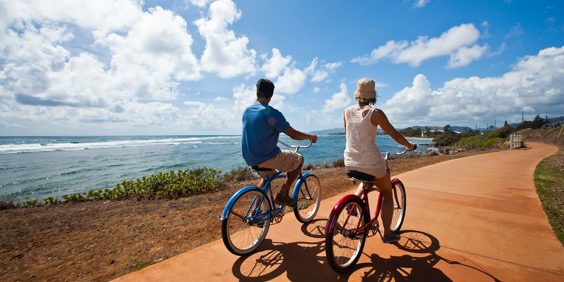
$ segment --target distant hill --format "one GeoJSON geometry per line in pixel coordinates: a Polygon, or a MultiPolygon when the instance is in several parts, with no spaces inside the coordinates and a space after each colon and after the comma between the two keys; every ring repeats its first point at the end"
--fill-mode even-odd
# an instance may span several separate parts
{"type": "MultiPolygon", "coordinates": [[[[339,133],[344,133],[346,129],[342,128],[335,128],[331,129],[321,130],[309,132],[311,134],[321,135],[325,135],[339,133]]],[[[461,132],[471,129],[472,128],[460,126],[451,126],[452,130],[456,131],[461,132]]],[[[437,130],[442,130],[444,126],[443,127],[437,126],[428,126],[432,131],[437,130]]],[[[413,126],[410,128],[420,128],[423,130],[425,126],[413,126]]],[[[377,128],[379,133],[384,133],[384,132],[381,128],[377,128]]],[[[405,128],[396,128],[400,130],[405,128]]]]}
{"type": "Polygon", "coordinates": [[[345,132],[345,129],[343,128],[335,128],[331,129],[321,130],[309,132],[309,134],[324,135],[326,135],[332,133],[341,133],[345,132]]]}
{"type": "MultiPolygon", "coordinates": [[[[332,129],[320,130],[308,132],[311,134],[321,135],[325,135],[333,133],[344,133],[344,128],[334,128],[332,129]]],[[[473,130],[473,128],[465,126],[451,126],[452,130],[459,132],[465,132],[463,131],[473,130]]],[[[554,123],[564,121],[564,116],[559,116],[561,117],[549,118],[548,119],[550,123],[554,123]]],[[[432,131],[437,130],[442,130],[444,126],[428,126],[432,131]]],[[[410,126],[415,129],[420,128],[423,130],[426,126],[410,126]]],[[[514,127],[518,126],[520,123],[509,124],[514,127]]],[[[383,133],[382,129],[378,127],[378,133],[383,133]]],[[[499,128],[503,126],[503,122],[496,126],[499,128]]],[[[397,128],[399,130],[406,128],[397,128]]]]}
{"type": "MultiPolygon", "coordinates": [[[[559,116],[561,117],[549,118],[548,117],[548,121],[551,123],[555,123],[559,122],[564,121],[564,116],[559,116]]],[[[515,127],[519,126],[521,123],[520,121],[519,123],[515,123],[509,124],[510,126],[515,127]]]]}
{"type": "MultiPolygon", "coordinates": [[[[337,128],[322,130],[315,131],[309,132],[309,134],[324,135],[339,133],[344,133],[345,131],[344,127],[342,128],[337,128]]],[[[378,128],[378,132],[381,133],[384,131],[380,129],[382,128],[378,128]]]]}
{"type": "MultiPolygon", "coordinates": [[[[461,132],[467,131],[472,129],[472,128],[465,126],[451,126],[452,131],[461,132]]],[[[425,127],[429,127],[431,131],[438,130],[443,130],[444,126],[427,126],[425,127]]],[[[415,129],[419,128],[422,130],[424,130],[425,126],[412,126],[411,128],[415,129]]]]}

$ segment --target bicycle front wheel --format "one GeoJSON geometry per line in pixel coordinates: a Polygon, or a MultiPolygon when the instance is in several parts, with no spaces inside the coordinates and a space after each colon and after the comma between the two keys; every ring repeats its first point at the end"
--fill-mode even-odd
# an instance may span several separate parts
{"type": "Polygon", "coordinates": [[[315,175],[311,174],[306,177],[304,181],[297,189],[299,189],[297,192],[296,204],[294,207],[294,212],[297,219],[302,223],[306,223],[312,221],[319,209],[321,198],[321,185],[319,179],[315,175]]]}
{"type": "Polygon", "coordinates": [[[340,273],[345,273],[351,270],[356,264],[361,256],[366,237],[366,233],[358,234],[358,227],[365,225],[364,204],[359,198],[351,198],[338,210],[333,210],[332,213],[337,213],[336,217],[329,216],[335,220],[333,228],[326,236],[326,240],[325,244],[327,260],[332,269],[340,273]]]}
{"type": "Polygon", "coordinates": [[[399,232],[403,224],[406,212],[406,195],[404,186],[401,181],[397,180],[393,185],[393,205],[394,205],[392,221],[391,226],[393,232],[399,232]]]}
{"type": "Polygon", "coordinates": [[[270,223],[270,217],[269,213],[271,209],[271,205],[268,198],[264,196],[263,192],[255,190],[249,190],[238,197],[229,212],[226,219],[222,221],[222,238],[227,249],[232,253],[236,255],[246,255],[255,251],[263,241],[268,231],[270,223]]]}

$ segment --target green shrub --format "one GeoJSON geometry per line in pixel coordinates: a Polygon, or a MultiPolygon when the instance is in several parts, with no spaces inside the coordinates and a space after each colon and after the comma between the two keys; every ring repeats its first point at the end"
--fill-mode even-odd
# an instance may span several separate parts
{"type": "Polygon", "coordinates": [[[344,160],[344,158],[340,158],[340,159],[333,160],[331,163],[331,167],[345,167],[344,160]]]}
{"type": "Polygon", "coordinates": [[[465,149],[477,149],[482,147],[482,143],[487,139],[483,136],[479,135],[475,135],[473,136],[461,139],[456,145],[457,147],[465,149]]]}
{"type": "Polygon", "coordinates": [[[461,139],[460,135],[455,133],[456,132],[443,132],[443,134],[439,135],[433,139],[433,142],[440,146],[450,146],[457,143],[461,139]]]}
{"type": "Polygon", "coordinates": [[[244,181],[256,179],[258,177],[250,167],[238,167],[223,175],[223,180],[227,182],[236,181],[244,181]]]}
{"type": "MultiPolygon", "coordinates": [[[[162,197],[176,198],[179,197],[204,193],[217,190],[216,186],[221,184],[223,180],[220,178],[221,171],[205,167],[192,170],[188,169],[183,171],[181,170],[155,174],[141,179],[126,181],[116,185],[115,189],[93,190],[87,192],[61,196],[62,200],[52,197],[41,200],[45,205],[52,205],[67,202],[81,202],[91,200],[109,200],[122,199],[132,197],[145,197],[149,198],[162,197]]],[[[0,209],[13,208],[20,207],[15,201],[15,199],[6,199],[0,200],[0,209]]],[[[35,207],[42,203],[38,200],[31,200],[20,203],[24,207],[35,207]]],[[[245,174],[249,171],[245,169],[240,169],[247,172],[241,174],[245,174]]]]}
{"type": "Polygon", "coordinates": [[[495,138],[492,138],[488,139],[483,142],[482,141],[481,147],[485,149],[489,148],[499,139],[494,137],[495,138]]]}
{"type": "Polygon", "coordinates": [[[0,199],[0,210],[12,209],[15,208],[19,207],[19,204],[16,202],[14,197],[7,197],[5,196],[4,198],[0,199]]]}

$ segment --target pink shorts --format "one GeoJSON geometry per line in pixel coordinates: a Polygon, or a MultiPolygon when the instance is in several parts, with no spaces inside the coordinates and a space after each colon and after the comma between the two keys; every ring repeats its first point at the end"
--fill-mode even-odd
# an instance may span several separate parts
{"type": "Polygon", "coordinates": [[[303,156],[293,151],[286,150],[282,150],[278,155],[271,159],[258,165],[259,167],[264,168],[272,168],[281,171],[285,172],[292,171],[296,170],[303,160],[303,156]]]}

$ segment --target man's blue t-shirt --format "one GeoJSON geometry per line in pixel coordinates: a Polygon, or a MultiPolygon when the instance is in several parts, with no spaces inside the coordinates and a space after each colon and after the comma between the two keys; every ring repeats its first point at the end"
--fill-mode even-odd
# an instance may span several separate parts
{"type": "Polygon", "coordinates": [[[281,151],[277,145],[280,132],[285,131],[291,127],[281,112],[266,104],[255,103],[246,109],[243,115],[242,149],[243,157],[248,165],[257,165],[266,161],[276,156],[281,151]]]}

